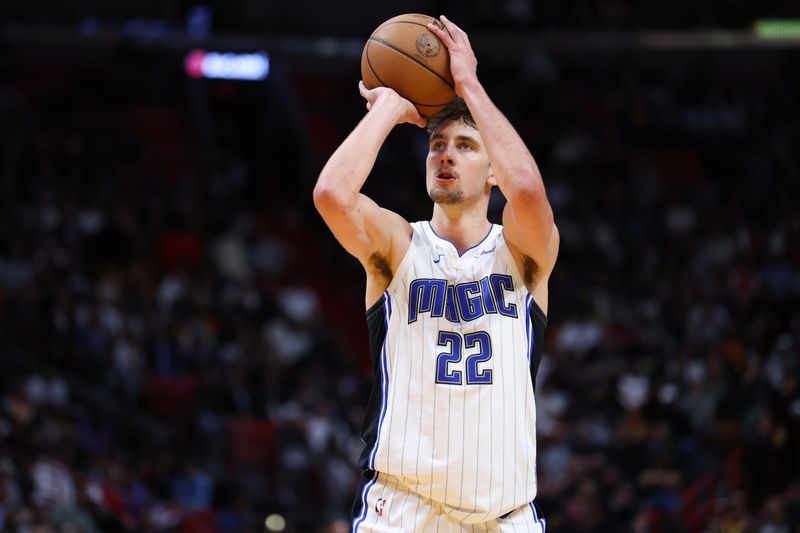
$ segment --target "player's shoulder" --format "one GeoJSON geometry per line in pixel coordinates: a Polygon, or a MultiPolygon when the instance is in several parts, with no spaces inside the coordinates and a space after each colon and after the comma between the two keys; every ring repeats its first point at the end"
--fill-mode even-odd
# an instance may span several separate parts
{"type": "MultiPolygon", "coordinates": [[[[556,225],[552,224],[551,234],[548,245],[548,251],[545,257],[535,264],[537,268],[542,271],[551,272],[555,264],[560,246],[560,234],[556,225]]],[[[501,224],[499,225],[504,243],[511,250],[514,257],[521,261],[533,261],[533,259],[526,254],[507,236],[506,231],[501,224]]]]}
{"type": "Polygon", "coordinates": [[[393,211],[385,208],[381,208],[384,214],[382,223],[386,225],[384,229],[388,234],[390,242],[390,256],[402,255],[408,247],[414,232],[412,223],[408,222],[404,217],[393,211]]]}
{"type": "Polygon", "coordinates": [[[424,242],[428,243],[436,241],[438,237],[432,227],[429,220],[419,220],[408,223],[411,229],[412,236],[419,240],[420,243],[424,242]]]}
{"type": "Polygon", "coordinates": [[[393,210],[382,207],[380,208],[383,213],[383,222],[399,229],[411,235],[411,227],[413,223],[410,222],[404,217],[393,210]]]}

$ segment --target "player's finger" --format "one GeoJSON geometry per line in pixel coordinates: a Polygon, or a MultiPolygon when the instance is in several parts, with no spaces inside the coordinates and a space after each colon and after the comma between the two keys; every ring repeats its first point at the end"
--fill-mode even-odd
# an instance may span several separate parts
{"type": "Polygon", "coordinates": [[[433,23],[428,23],[427,28],[443,42],[448,49],[452,47],[456,43],[449,34],[433,23]]]}
{"type": "Polygon", "coordinates": [[[458,33],[458,32],[463,33],[463,30],[454,23],[448,19],[445,15],[441,15],[440,20],[444,26],[451,34],[458,33]]]}
{"type": "Polygon", "coordinates": [[[447,19],[445,15],[441,15],[440,19],[442,23],[447,29],[453,37],[457,36],[462,37],[468,42],[468,37],[465,31],[453,22],[447,19]]]}

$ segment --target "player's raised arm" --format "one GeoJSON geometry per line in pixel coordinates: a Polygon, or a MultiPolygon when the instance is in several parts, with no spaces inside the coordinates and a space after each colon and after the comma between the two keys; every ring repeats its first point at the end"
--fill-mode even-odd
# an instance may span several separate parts
{"type": "Polygon", "coordinates": [[[424,127],[425,121],[410,102],[402,98],[393,90],[383,87],[368,90],[361,82],[358,89],[367,101],[367,114],[328,160],[319,177],[313,193],[315,206],[338,240],[346,250],[360,260],[369,274],[375,272],[386,277],[385,266],[393,264],[392,241],[394,236],[410,235],[410,227],[400,216],[380,207],[360,191],[373,167],[380,148],[395,125],[403,123],[411,123],[424,127]]]}
{"type": "Polygon", "coordinates": [[[451,69],[455,83],[456,93],[464,99],[480,131],[491,162],[493,176],[508,202],[503,213],[503,223],[506,239],[520,252],[534,261],[538,270],[550,270],[554,264],[558,246],[558,234],[554,226],[553,213],[548,201],[540,173],[533,156],[508,120],[490,99],[477,77],[477,61],[466,33],[442,15],[441,20],[450,35],[432,24],[427,27],[442,40],[449,50],[451,69]]]}

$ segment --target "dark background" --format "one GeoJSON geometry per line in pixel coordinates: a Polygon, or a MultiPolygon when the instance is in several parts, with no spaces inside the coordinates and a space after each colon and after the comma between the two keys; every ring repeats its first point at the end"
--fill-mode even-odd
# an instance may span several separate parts
{"type": "MultiPolygon", "coordinates": [[[[549,324],[537,390],[540,504],[553,532],[800,532],[800,98],[800,40],[762,40],[752,30],[758,18],[800,18],[800,2],[577,0],[372,3],[360,2],[128,2],[4,2],[0,10],[0,531],[256,531],[283,526],[286,531],[347,531],[361,443],[357,435],[370,385],[361,267],[340,248],[312,208],[311,193],[317,172],[365,111],[357,87],[361,46],[381,21],[403,12],[444,13],[468,32],[478,55],[480,80],[529,145],[540,166],[563,241],[550,286],[549,324]],[[192,79],[183,72],[184,55],[192,49],[269,53],[272,70],[262,82],[192,79]]],[[[384,147],[365,191],[382,205],[416,221],[431,215],[423,183],[425,135],[411,126],[399,126],[384,147]]],[[[489,218],[498,223],[502,197],[493,199],[489,218]]]]}

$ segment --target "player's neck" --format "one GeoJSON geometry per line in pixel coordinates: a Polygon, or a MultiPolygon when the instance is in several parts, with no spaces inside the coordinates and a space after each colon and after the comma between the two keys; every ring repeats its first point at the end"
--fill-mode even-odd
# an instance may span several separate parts
{"type": "Polygon", "coordinates": [[[433,215],[430,222],[432,227],[436,234],[454,244],[460,254],[477,244],[485,238],[491,227],[491,223],[487,219],[485,210],[478,212],[471,212],[453,209],[447,210],[438,204],[434,206],[433,215]]]}

